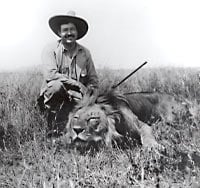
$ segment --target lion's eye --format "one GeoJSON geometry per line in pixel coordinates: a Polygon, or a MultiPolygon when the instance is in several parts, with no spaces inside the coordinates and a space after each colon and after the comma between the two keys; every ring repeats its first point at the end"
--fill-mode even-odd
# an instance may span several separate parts
{"type": "Polygon", "coordinates": [[[89,132],[91,132],[98,131],[98,127],[100,122],[100,118],[98,117],[93,117],[88,120],[88,124],[89,132]]]}
{"type": "Polygon", "coordinates": [[[99,117],[93,117],[88,120],[88,124],[92,126],[97,125],[98,125],[100,121],[99,117]]]}
{"type": "Polygon", "coordinates": [[[75,122],[78,120],[78,116],[74,116],[73,118],[73,122],[74,120],[75,122]]]}

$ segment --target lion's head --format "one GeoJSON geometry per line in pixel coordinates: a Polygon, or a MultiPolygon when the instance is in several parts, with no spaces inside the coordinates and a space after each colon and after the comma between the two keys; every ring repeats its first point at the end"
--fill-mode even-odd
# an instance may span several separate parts
{"type": "Polygon", "coordinates": [[[95,146],[100,144],[105,146],[110,147],[114,141],[120,140],[128,135],[133,134],[135,138],[139,138],[137,123],[138,123],[137,118],[132,112],[129,108],[126,99],[122,96],[113,92],[109,92],[108,94],[101,95],[95,98],[95,99],[90,97],[82,100],[76,107],[73,112],[70,113],[68,122],[66,128],[66,136],[69,143],[77,147],[82,147],[80,148],[86,147],[95,146]]]}
{"type": "Polygon", "coordinates": [[[116,131],[115,126],[116,121],[119,116],[115,111],[113,111],[112,107],[108,105],[108,106],[104,105],[94,104],[91,106],[86,106],[81,108],[77,108],[74,112],[70,114],[69,119],[67,126],[67,134],[70,138],[71,143],[81,147],[84,145],[86,146],[100,144],[104,144],[108,147],[111,143],[113,138],[121,137],[120,136],[120,134],[116,131]]]}

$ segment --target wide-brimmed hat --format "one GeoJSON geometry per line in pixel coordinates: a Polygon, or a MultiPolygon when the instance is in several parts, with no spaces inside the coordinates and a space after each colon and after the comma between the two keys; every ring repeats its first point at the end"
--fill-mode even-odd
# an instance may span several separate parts
{"type": "Polygon", "coordinates": [[[74,11],[70,11],[65,15],[60,15],[54,16],[49,19],[49,25],[50,27],[56,35],[60,37],[60,32],[59,34],[60,28],[60,27],[62,24],[73,23],[76,27],[78,34],[77,39],[79,39],[81,38],[86,34],[88,30],[88,26],[87,22],[83,19],[79,17],[77,17],[74,11]]]}

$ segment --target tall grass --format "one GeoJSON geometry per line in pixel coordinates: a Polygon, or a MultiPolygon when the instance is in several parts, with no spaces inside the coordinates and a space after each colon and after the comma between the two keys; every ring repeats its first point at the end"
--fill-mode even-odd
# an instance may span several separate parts
{"type": "MultiPolygon", "coordinates": [[[[140,187],[187,187],[198,186],[200,182],[200,129],[199,125],[200,121],[200,112],[199,103],[200,89],[198,73],[196,69],[161,68],[156,69],[144,69],[139,71],[116,89],[124,93],[145,91],[152,92],[157,91],[174,95],[190,102],[189,112],[175,110],[176,119],[168,125],[165,121],[158,122],[152,125],[153,130],[157,141],[165,147],[165,150],[160,153],[146,149],[138,148],[123,150],[116,148],[111,150],[103,148],[95,154],[89,153],[82,155],[75,150],[69,150],[56,143],[51,143],[47,142],[45,136],[46,122],[44,117],[35,106],[42,81],[42,75],[38,72],[30,71],[18,73],[0,73],[0,145],[1,149],[0,154],[0,187],[59,187],[140,187]],[[3,136],[3,130],[5,131],[5,135],[3,136]]],[[[105,90],[122,80],[129,72],[128,70],[113,70],[105,69],[103,70],[98,70],[100,80],[100,84],[105,90]]]]}

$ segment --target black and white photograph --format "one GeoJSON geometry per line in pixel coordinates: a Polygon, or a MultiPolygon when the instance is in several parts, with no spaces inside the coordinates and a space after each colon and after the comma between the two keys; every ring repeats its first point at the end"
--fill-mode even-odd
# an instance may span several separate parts
{"type": "Polygon", "coordinates": [[[1,25],[0,34],[0,188],[200,188],[200,51],[200,0],[194,0],[21,0],[8,0],[0,2],[0,21],[1,25]]]}

